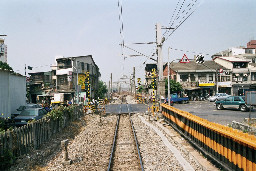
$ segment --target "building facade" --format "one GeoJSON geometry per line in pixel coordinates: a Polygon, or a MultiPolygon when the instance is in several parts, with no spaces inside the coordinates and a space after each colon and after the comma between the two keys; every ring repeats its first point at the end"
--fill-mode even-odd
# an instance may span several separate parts
{"type": "MultiPolygon", "coordinates": [[[[218,77],[219,73],[219,70],[223,68],[222,66],[218,64],[213,61],[206,61],[202,64],[196,63],[196,62],[192,60],[190,61],[185,63],[175,62],[170,63],[170,70],[169,76],[170,74],[170,79],[174,80],[182,85],[185,94],[189,96],[191,100],[194,100],[200,97],[206,97],[210,95],[214,95],[218,89],[219,81],[220,81],[218,77]]],[[[164,77],[168,79],[168,70],[167,63],[164,68],[164,77]]]]}
{"type": "Polygon", "coordinates": [[[0,38],[0,61],[7,63],[7,46],[8,45],[4,44],[4,39],[2,38],[0,38]]]}
{"type": "Polygon", "coordinates": [[[236,95],[234,96],[241,95],[245,95],[245,91],[251,89],[256,88],[252,86],[255,85],[255,70],[256,72],[255,64],[249,63],[252,62],[248,59],[241,58],[237,57],[233,57],[229,56],[230,57],[215,57],[214,60],[217,63],[229,69],[232,76],[232,79],[230,80],[231,88],[231,95],[236,95]]]}
{"type": "Polygon", "coordinates": [[[70,101],[72,98],[73,102],[76,96],[77,92],[79,92],[80,96],[80,98],[82,93],[82,98],[87,97],[89,93],[90,98],[95,98],[97,89],[98,89],[98,83],[100,75],[99,69],[95,62],[94,61],[91,55],[87,56],[69,57],[56,59],[57,65],[52,68],[52,81],[54,86],[55,92],[62,93],[66,94],[65,95],[64,99],[70,101]],[[89,80],[90,87],[90,91],[88,93],[88,88],[87,84],[89,80]],[[87,73],[89,74],[89,78],[87,77],[87,73]]]}

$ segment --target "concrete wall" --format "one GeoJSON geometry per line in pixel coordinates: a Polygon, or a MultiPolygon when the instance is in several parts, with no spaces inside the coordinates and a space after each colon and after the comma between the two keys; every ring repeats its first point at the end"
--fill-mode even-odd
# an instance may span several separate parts
{"type": "Polygon", "coordinates": [[[10,98],[8,98],[9,96],[9,72],[5,71],[1,71],[0,69],[0,117],[8,117],[11,111],[11,108],[9,104],[10,104],[10,98]]]}
{"type": "Polygon", "coordinates": [[[21,76],[14,75],[10,75],[10,80],[9,78],[10,84],[10,97],[11,113],[15,112],[18,107],[22,105],[25,105],[26,101],[26,81],[25,77],[21,76]]]}
{"type": "Polygon", "coordinates": [[[8,118],[6,117],[11,117],[11,113],[15,111],[19,106],[24,105],[25,105],[26,101],[26,78],[23,76],[19,76],[10,74],[10,72],[6,71],[1,71],[0,69],[0,111],[1,117],[3,117],[8,118]]]}
{"type": "Polygon", "coordinates": [[[232,70],[233,68],[233,64],[231,62],[218,58],[214,59],[214,61],[218,64],[223,66],[228,69],[232,70]]]}

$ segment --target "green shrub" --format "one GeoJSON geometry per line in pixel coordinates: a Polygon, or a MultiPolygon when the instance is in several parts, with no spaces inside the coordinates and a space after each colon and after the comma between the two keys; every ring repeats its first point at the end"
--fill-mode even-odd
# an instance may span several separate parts
{"type": "Polygon", "coordinates": [[[4,155],[0,156],[0,162],[1,160],[0,164],[0,168],[1,170],[4,169],[8,168],[12,165],[15,160],[15,156],[13,156],[12,152],[8,150],[5,149],[3,154],[4,155]]]}
{"type": "Polygon", "coordinates": [[[59,106],[58,108],[54,109],[45,116],[45,117],[49,117],[54,120],[61,119],[61,121],[66,113],[69,117],[72,117],[72,115],[74,111],[75,106],[71,106],[73,105],[67,107],[65,106],[59,106]]]}

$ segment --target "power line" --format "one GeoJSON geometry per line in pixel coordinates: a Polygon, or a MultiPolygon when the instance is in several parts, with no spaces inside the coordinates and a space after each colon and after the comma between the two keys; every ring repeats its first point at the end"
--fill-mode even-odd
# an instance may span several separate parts
{"type": "MultiPolygon", "coordinates": [[[[181,0],[179,0],[177,4],[176,5],[175,9],[173,13],[170,21],[168,25],[169,27],[173,19],[175,13],[181,0]]],[[[168,32],[169,32],[169,29],[168,31],[167,29],[163,35],[167,34],[165,33],[168,32]]]]}
{"type": "Polygon", "coordinates": [[[156,59],[155,59],[140,52],[136,50],[125,45],[124,46],[124,47],[133,51],[141,55],[142,56],[146,57],[152,60],[156,61],[156,59]]]}
{"type": "Polygon", "coordinates": [[[180,26],[193,14],[196,9],[188,16],[175,28],[168,36],[165,40],[169,40],[168,39],[180,26]]]}
{"type": "MultiPolygon", "coordinates": [[[[176,17],[171,26],[169,27],[172,27],[174,25],[175,21],[179,21],[177,26],[173,27],[176,29],[172,30],[172,33],[170,34],[166,37],[165,36],[166,41],[170,35],[179,27],[180,27],[181,24],[184,23],[185,20],[191,16],[196,9],[196,6],[195,9],[192,11],[192,10],[194,7],[197,1],[197,0],[194,1],[192,0],[193,3],[190,2],[186,7],[181,13],[182,14],[178,16],[177,14],[176,17]],[[180,21],[177,19],[181,18],[181,20],[180,21]],[[192,12],[189,14],[189,13],[191,10],[192,12]],[[183,18],[182,16],[183,14],[183,18]]],[[[168,34],[170,30],[169,30],[165,33],[168,34]]],[[[185,4],[181,5],[183,6],[185,4]]],[[[182,2],[184,3],[185,1],[182,2]]],[[[181,8],[180,9],[181,11],[181,8]]]]}
{"type": "Polygon", "coordinates": [[[193,51],[194,52],[186,50],[185,50],[174,48],[170,48],[170,49],[178,51],[191,53],[198,54],[210,55],[208,54],[210,53],[206,53],[206,54],[201,52],[197,52],[193,51]]]}

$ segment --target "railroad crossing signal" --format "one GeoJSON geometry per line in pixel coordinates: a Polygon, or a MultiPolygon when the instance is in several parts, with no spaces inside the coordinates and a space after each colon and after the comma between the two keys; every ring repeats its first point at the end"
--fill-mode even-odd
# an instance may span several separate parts
{"type": "Polygon", "coordinates": [[[204,63],[204,56],[202,55],[197,55],[196,58],[196,63],[200,63],[200,64],[204,63]]]}

